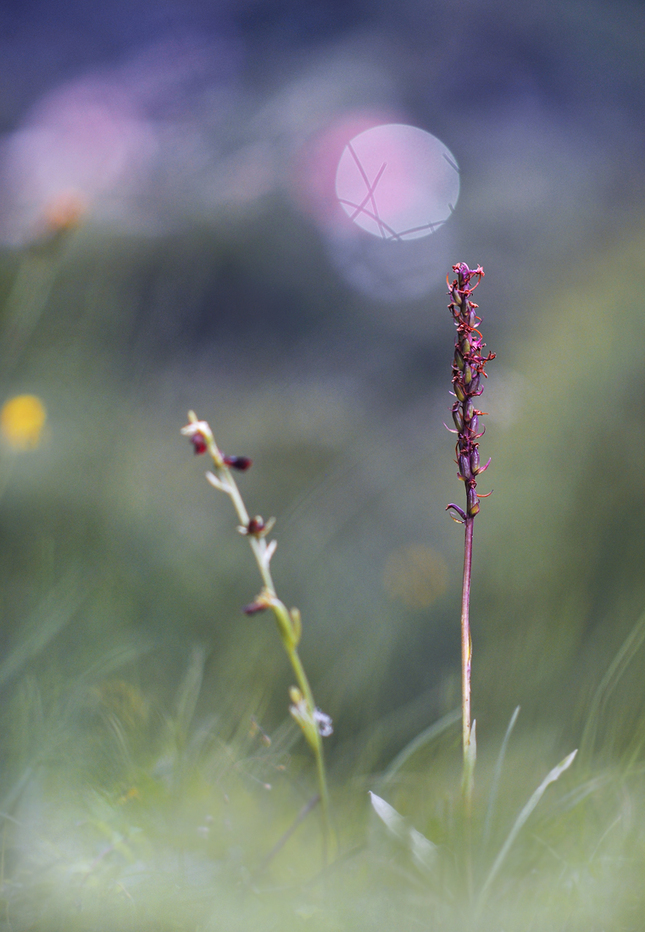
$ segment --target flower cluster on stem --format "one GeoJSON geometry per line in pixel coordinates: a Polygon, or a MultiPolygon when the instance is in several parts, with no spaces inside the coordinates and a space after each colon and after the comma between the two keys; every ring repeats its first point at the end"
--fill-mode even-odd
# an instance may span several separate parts
{"type": "Polygon", "coordinates": [[[485,344],[478,328],[481,321],[477,314],[478,305],[471,300],[471,296],[484,274],[480,265],[473,271],[463,262],[452,267],[457,276],[449,286],[452,300],[449,306],[457,330],[452,368],[452,382],[455,401],[452,407],[452,416],[457,436],[456,453],[458,476],[466,485],[466,511],[452,504],[447,507],[456,512],[462,521],[475,516],[480,510],[479,497],[486,497],[477,494],[477,477],[487,469],[490,459],[481,467],[478,442],[485,432],[478,419],[485,413],[475,408],[475,402],[484,392],[485,364],[496,357],[494,353],[484,354],[485,344]]]}

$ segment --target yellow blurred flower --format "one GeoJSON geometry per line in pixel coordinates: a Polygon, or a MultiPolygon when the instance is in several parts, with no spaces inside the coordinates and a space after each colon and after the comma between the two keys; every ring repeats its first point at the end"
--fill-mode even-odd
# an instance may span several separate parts
{"type": "Polygon", "coordinates": [[[39,445],[43,428],[47,417],[45,407],[39,398],[34,395],[27,394],[16,396],[5,403],[0,411],[0,433],[6,442],[16,450],[23,450],[34,449],[39,445]]]}
{"type": "Polygon", "coordinates": [[[420,610],[428,607],[445,592],[448,578],[448,568],[443,556],[425,544],[412,544],[393,551],[388,557],[383,572],[383,584],[386,592],[390,598],[399,600],[407,607],[414,610],[420,610]]]}

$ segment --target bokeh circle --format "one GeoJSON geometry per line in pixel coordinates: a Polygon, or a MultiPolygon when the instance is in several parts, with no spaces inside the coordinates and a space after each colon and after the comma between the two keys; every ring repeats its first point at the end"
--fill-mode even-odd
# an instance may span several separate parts
{"type": "Polygon", "coordinates": [[[339,161],[336,174],[336,196],[344,211],[357,226],[382,239],[402,241],[428,236],[441,227],[453,212],[459,195],[459,170],[455,157],[440,140],[425,130],[407,124],[386,124],[373,127],[358,134],[345,146],[339,161]]]}

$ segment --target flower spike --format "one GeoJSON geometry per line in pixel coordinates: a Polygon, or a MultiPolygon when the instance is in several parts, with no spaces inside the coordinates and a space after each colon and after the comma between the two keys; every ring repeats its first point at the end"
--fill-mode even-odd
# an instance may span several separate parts
{"type": "Polygon", "coordinates": [[[479,420],[485,413],[475,408],[474,399],[480,397],[484,389],[481,378],[486,378],[485,365],[496,356],[492,353],[484,354],[485,344],[478,326],[482,320],[476,313],[477,305],[469,299],[485,273],[480,265],[472,271],[465,263],[459,263],[452,268],[457,276],[449,286],[449,294],[453,301],[448,305],[457,329],[452,370],[452,393],[456,399],[451,410],[457,434],[456,455],[458,477],[466,483],[467,516],[473,518],[480,511],[479,496],[476,490],[477,476],[488,467],[488,463],[483,467],[479,466],[478,441],[483,434],[483,428],[479,429],[479,420]]]}
{"type": "Polygon", "coordinates": [[[451,299],[449,306],[456,328],[456,335],[452,369],[452,395],[455,399],[451,412],[457,435],[456,452],[457,475],[466,485],[466,510],[450,503],[446,509],[454,520],[464,526],[464,563],[462,587],[461,634],[461,656],[463,775],[462,786],[466,815],[470,819],[476,750],[475,721],[471,722],[471,679],[472,645],[470,630],[470,597],[474,517],[480,512],[480,499],[488,496],[477,493],[477,477],[489,467],[490,459],[481,467],[478,441],[483,436],[484,428],[479,422],[484,413],[475,407],[475,400],[483,394],[486,363],[496,357],[494,353],[485,354],[485,344],[479,327],[481,320],[477,313],[478,306],[470,298],[484,275],[481,265],[472,270],[464,262],[453,266],[456,277],[448,286],[451,299]]]}

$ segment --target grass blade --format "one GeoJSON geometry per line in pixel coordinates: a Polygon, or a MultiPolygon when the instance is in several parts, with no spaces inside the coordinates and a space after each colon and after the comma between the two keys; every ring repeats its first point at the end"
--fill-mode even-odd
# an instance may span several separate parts
{"type": "Polygon", "coordinates": [[[484,825],[482,841],[482,846],[486,847],[490,835],[490,831],[498,794],[505,756],[509,740],[520,711],[520,706],[517,706],[513,713],[506,731],[499,753],[494,773],[484,825]]]}
{"type": "Polygon", "coordinates": [[[0,664],[0,686],[4,686],[7,682],[21,672],[23,668],[44,650],[56,636],[73,618],[86,596],[84,592],[79,590],[77,572],[71,572],[60,581],[50,590],[24,626],[20,638],[0,664]]]}
{"type": "Polygon", "coordinates": [[[645,640],[645,611],[635,624],[613,659],[601,680],[592,699],[588,716],[581,741],[581,755],[586,761],[593,751],[596,740],[598,725],[608,701],[611,695],[634,657],[645,640]]]}
{"type": "Polygon", "coordinates": [[[577,749],[572,752],[550,771],[532,795],[519,814],[496,859],[481,889],[479,900],[479,909],[483,905],[484,899],[488,889],[497,875],[509,851],[522,828],[540,801],[548,786],[557,780],[571,765],[577,753],[577,749]]]}
{"type": "Polygon", "coordinates": [[[387,784],[405,764],[419,749],[433,741],[461,719],[461,707],[450,711],[424,730],[405,746],[386,768],[377,783],[379,789],[387,784]]]}
{"type": "Polygon", "coordinates": [[[393,836],[407,848],[418,867],[428,871],[432,869],[435,863],[437,846],[420,832],[409,825],[407,819],[383,799],[369,790],[371,804],[376,814],[393,836]]]}

